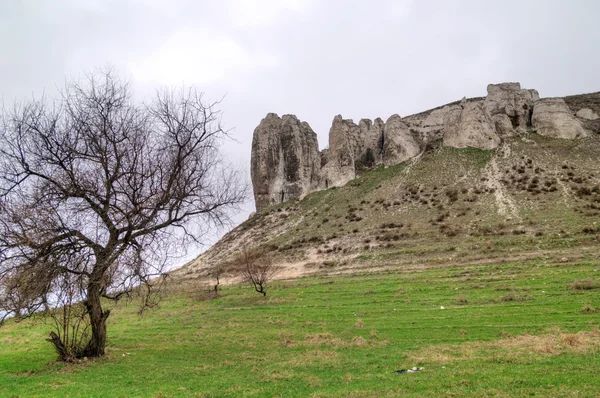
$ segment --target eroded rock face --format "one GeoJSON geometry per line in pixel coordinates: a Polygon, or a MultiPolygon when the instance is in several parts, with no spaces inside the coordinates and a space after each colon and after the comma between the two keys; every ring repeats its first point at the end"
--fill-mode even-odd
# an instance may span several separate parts
{"type": "Polygon", "coordinates": [[[572,139],[584,137],[588,135],[582,124],[573,114],[565,102],[562,98],[545,98],[535,102],[532,118],[533,128],[541,135],[558,138],[572,139]]]}
{"type": "Polygon", "coordinates": [[[444,118],[444,135],[443,142],[445,146],[459,148],[472,147],[486,150],[495,149],[500,145],[501,141],[500,137],[496,133],[495,124],[491,117],[486,113],[482,102],[466,102],[462,104],[450,107],[447,111],[444,118]]]}
{"type": "Polygon", "coordinates": [[[355,169],[355,161],[360,155],[362,141],[361,136],[361,128],[349,119],[343,119],[341,115],[337,115],[333,120],[329,133],[329,149],[327,161],[321,172],[322,175],[321,188],[328,188],[334,186],[341,186],[345,184],[356,176],[355,169]]]}
{"type": "Polygon", "coordinates": [[[539,99],[539,95],[536,90],[522,89],[519,83],[503,83],[501,84],[492,84],[488,85],[487,90],[488,94],[484,101],[484,110],[493,121],[496,132],[500,137],[510,137],[531,130],[532,125],[531,120],[533,112],[533,104],[539,99]]]}
{"type": "Polygon", "coordinates": [[[363,143],[361,153],[362,160],[366,160],[368,164],[364,166],[369,167],[383,163],[384,145],[384,130],[385,124],[381,118],[377,118],[372,122],[368,119],[362,119],[359,123],[363,143]],[[373,158],[371,163],[370,156],[367,156],[367,152],[370,152],[373,158]],[[364,159],[368,157],[370,159],[364,159]]]}
{"type": "Polygon", "coordinates": [[[384,130],[383,163],[387,166],[394,165],[410,159],[416,156],[421,152],[421,148],[412,135],[407,124],[403,122],[402,118],[397,114],[392,116],[386,121],[384,130]]]}
{"type": "Polygon", "coordinates": [[[488,84],[486,97],[464,99],[439,108],[402,118],[398,115],[393,115],[385,122],[379,118],[373,120],[361,119],[358,124],[339,115],[334,118],[329,134],[329,148],[319,152],[316,135],[307,123],[299,121],[294,115],[286,115],[280,118],[275,114],[268,114],[261,122],[254,132],[252,148],[252,167],[251,172],[257,211],[271,204],[294,198],[300,198],[312,191],[344,185],[355,177],[364,169],[382,164],[389,166],[404,162],[418,156],[433,141],[442,140],[445,146],[460,148],[471,147],[487,150],[496,149],[504,139],[535,129],[539,134],[554,137],[571,139],[583,137],[594,132],[600,133],[600,93],[566,97],[573,109],[561,98],[550,98],[540,99],[537,90],[522,89],[519,83],[488,84]]]}
{"type": "Polygon", "coordinates": [[[329,147],[325,162],[321,172],[321,188],[329,188],[335,186],[341,186],[356,177],[358,171],[384,163],[384,128],[385,124],[379,117],[373,121],[362,118],[357,126],[351,119],[343,119],[341,115],[337,115],[334,119],[329,134],[329,147]]]}
{"type": "Polygon", "coordinates": [[[261,122],[254,132],[252,145],[251,164],[251,176],[254,192],[256,208],[260,210],[268,205],[285,201],[294,198],[300,198],[318,188],[321,163],[321,155],[318,150],[317,136],[306,122],[301,122],[293,115],[285,115],[281,118],[274,113],[270,113],[261,122]]]}

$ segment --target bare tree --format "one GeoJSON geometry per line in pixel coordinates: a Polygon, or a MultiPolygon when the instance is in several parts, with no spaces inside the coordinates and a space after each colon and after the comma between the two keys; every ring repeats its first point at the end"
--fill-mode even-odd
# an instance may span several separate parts
{"type": "Polygon", "coordinates": [[[219,263],[218,263],[212,268],[210,272],[210,276],[215,279],[215,283],[212,288],[212,292],[213,291],[215,295],[217,295],[219,290],[220,290],[220,280],[225,274],[227,270],[227,266],[226,263],[221,262],[219,263]]]}
{"type": "Polygon", "coordinates": [[[241,270],[243,281],[250,284],[254,287],[255,291],[262,294],[266,297],[268,284],[276,274],[278,270],[269,254],[256,250],[251,252],[245,249],[238,260],[238,266],[241,270]]]}
{"type": "Polygon", "coordinates": [[[227,133],[221,128],[218,102],[207,103],[196,90],[161,90],[149,104],[135,104],[130,87],[109,70],[88,75],[86,81],[67,84],[61,98],[48,104],[44,99],[27,103],[2,112],[0,139],[0,315],[24,317],[54,305],[65,289],[64,280],[77,287],[90,325],[89,339],[75,355],[93,357],[104,355],[106,340],[106,321],[111,311],[103,307],[103,299],[116,300],[143,285],[148,292],[155,284],[150,281],[164,274],[175,255],[181,255],[188,243],[197,242],[211,229],[229,222],[228,213],[245,199],[246,187],[241,182],[239,173],[224,163],[218,148],[227,133]]]}

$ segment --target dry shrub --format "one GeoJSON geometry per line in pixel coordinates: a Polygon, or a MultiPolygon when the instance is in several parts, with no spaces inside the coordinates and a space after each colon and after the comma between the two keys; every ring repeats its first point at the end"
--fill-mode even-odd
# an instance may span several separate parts
{"type": "Polygon", "coordinates": [[[364,326],[364,324],[361,319],[357,320],[354,326],[356,328],[363,328],[364,326]]]}
{"type": "Polygon", "coordinates": [[[461,295],[457,299],[457,304],[460,305],[464,305],[468,304],[468,299],[466,297],[461,295]]]}
{"type": "Polygon", "coordinates": [[[339,345],[342,343],[341,339],[335,337],[330,333],[327,332],[323,333],[319,333],[306,335],[305,342],[310,345],[339,345]]]}
{"type": "Polygon", "coordinates": [[[244,282],[251,284],[256,292],[263,294],[263,297],[266,297],[269,282],[270,282],[279,270],[270,255],[264,251],[260,250],[248,250],[244,248],[241,254],[234,260],[231,266],[232,270],[237,270],[241,275],[244,282]]]}
{"type": "Polygon", "coordinates": [[[352,338],[351,343],[354,345],[359,345],[357,346],[363,345],[368,342],[367,341],[367,340],[360,336],[359,336],[352,338]]]}
{"type": "Polygon", "coordinates": [[[278,338],[279,336],[280,343],[286,347],[292,346],[295,342],[291,339],[291,336],[283,333],[279,333],[278,338]]]}
{"type": "Polygon", "coordinates": [[[594,313],[600,311],[599,309],[593,307],[589,304],[587,304],[582,308],[582,312],[587,313],[594,313]]]}
{"type": "Polygon", "coordinates": [[[568,285],[574,290],[590,290],[600,288],[600,284],[596,281],[591,278],[587,278],[585,279],[575,280],[568,285]]]}
{"type": "Polygon", "coordinates": [[[499,300],[502,302],[515,302],[526,301],[530,298],[525,294],[518,294],[514,292],[512,292],[502,296],[499,300]]]}

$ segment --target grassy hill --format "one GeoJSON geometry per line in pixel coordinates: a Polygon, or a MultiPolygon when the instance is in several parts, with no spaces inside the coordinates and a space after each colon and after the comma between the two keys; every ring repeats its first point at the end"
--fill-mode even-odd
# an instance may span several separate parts
{"type": "Polygon", "coordinates": [[[272,253],[284,268],[283,277],[313,274],[328,274],[419,263],[460,264],[466,261],[485,263],[503,260],[546,258],[557,260],[564,258],[581,259],[598,254],[600,209],[600,175],[596,164],[600,158],[600,136],[575,141],[547,138],[534,133],[507,140],[499,150],[456,149],[433,145],[417,159],[396,166],[368,171],[343,187],[315,192],[301,200],[281,203],[256,214],[231,232],[212,248],[178,272],[187,280],[202,280],[207,278],[211,266],[225,261],[246,248],[260,247],[272,253]]]}
{"type": "Polygon", "coordinates": [[[392,396],[597,396],[600,386],[600,216],[600,135],[576,141],[545,138],[533,133],[508,140],[496,151],[445,148],[434,144],[416,160],[392,167],[370,170],[343,187],[316,192],[301,200],[276,205],[252,216],[199,258],[175,273],[160,307],[139,316],[135,300],[115,305],[108,321],[108,356],[75,364],[57,363],[50,344],[44,341],[52,326],[45,317],[19,323],[10,322],[0,329],[0,397],[54,396],[195,397],[251,396],[373,397],[392,396]],[[270,252],[282,269],[265,299],[247,286],[235,283],[239,278],[232,273],[217,299],[206,294],[213,266],[225,262],[245,248],[261,248],[270,252]],[[424,366],[422,372],[398,374],[393,371],[424,366]]]}

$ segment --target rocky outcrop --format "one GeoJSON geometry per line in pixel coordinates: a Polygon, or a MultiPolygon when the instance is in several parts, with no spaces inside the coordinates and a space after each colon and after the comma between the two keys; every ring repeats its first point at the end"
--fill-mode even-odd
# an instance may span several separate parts
{"type": "Polygon", "coordinates": [[[350,119],[343,119],[341,115],[337,115],[333,120],[331,128],[329,132],[329,149],[328,158],[323,170],[322,187],[327,188],[334,186],[342,186],[355,177],[355,162],[361,151],[361,128],[350,119]]]}
{"type": "Polygon", "coordinates": [[[482,102],[467,102],[463,105],[452,106],[447,112],[444,118],[444,136],[443,141],[444,145],[457,148],[473,147],[481,149],[495,149],[500,145],[501,140],[494,128],[494,122],[488,113],[485,112],[482,102]]]}
{"type": "Polygon", "coordinates": [[[361,119],[358,124],[339,115],[334,118],[329,133],[329,148],[319,152],[316,135],[307,123],[301,122],[293,115],[286,115],[280,118],[275,114],[269,114],[261,122],[254,132],[252,148],[252,179],[257,210],[293,198],[300,198],[314,190],[341,186],[353,179],[364,169],[383,164],[389,166],[404,162],[419,155],[434,141],[442,141],[445,146],[460,148],[471,147],[487,150],[496,149],[505,139],[533,130],[544,136],[572,139],[584,137],[594,132],[600,133],[600,93],[566,97],[540,99],[537,90],[522,89],[519,83],[488,84],[486,97],[466,99],[404,118],[394,114],[384,123],[382,119],[361,119]]]}
{"type": "Polygon", "coordinates": [[[361,152],[361,166],[370,167],[381,164],[383,163],[384,143],[384,133],[385,123],[381,118],[377,118],[372,122],[368,119],[362,119],[359,123],[359,127],[363,138],[362,142],[363,144],[361,152]]]}
{"type": "Polygon", "coordinates": [[[532,124],[537,133],[541,135],[558,138],[572,139],[584,137],[589,134],[583,126],[581,122],[574,116],[570,109],[562,98],[545,98],[535,102],[532,118],[532,124]]]}
{"type": "Polygon", "coordinates": [[[300,198],[318,188],[320,175],[321,161],[321,156],[318,150],[317,136],[306,122],[301,122],[293,115],[285,115],[281,118],[274,113],[270,113],[261,122],[254,132],[252,145],[251,168],[251,175],[257,211],[271,204],[294,198],[300,198]]]}
{"type": "Polygon", "coordinates": [[[416,156],[421,152],[421,148],[412,135],[407,124],[403,122],[399,115],[393,115],[386,121],[384,130],[383,163],[387,166],[394,165],[410,159],[416,156]]]}
{"type": "Polygon", "coordinates": [[[539,95],[536,90],[522,89],[519,83],[504,83],[500,84],[492,84],[488,85],[487,90],[488,95],[485,99],[483,104],[485,112],[494,122],[494,127],[498,136],[503,137],[510,137],[530,130],[532,125],[531,121],[534,103],[539,99],[539,95]]]}
{"type": "Polygon", "coordinates": [[[323,155],[324,162],[321,172],[321,188],[327,188],[344,185],[350,180],[355,178],[358,172],[364,169],[369,168],[384,162],[384,129],[385,123],[379,117],[373,121],[362,118],[357,126],[351,119],[343,119],[341,115],[337,115],[334,119],[329,134],[329,146],[327,153],[323,155]]]}
{"type": "Polygon", "coordinates": [[[600,118],[594,111],[588,108],[584,108],[580,110],[576,113],[576,117],[586,120],[596,120],[600,118]]]}

